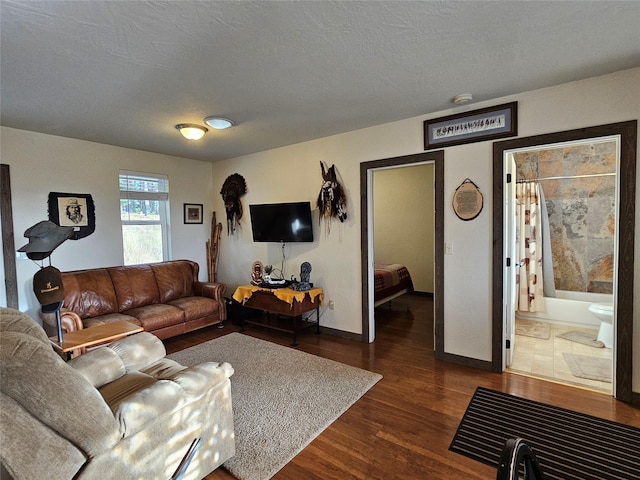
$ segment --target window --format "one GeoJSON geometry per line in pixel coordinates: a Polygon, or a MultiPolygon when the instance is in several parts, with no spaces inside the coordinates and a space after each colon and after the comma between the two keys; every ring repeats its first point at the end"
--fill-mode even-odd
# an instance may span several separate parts
{"type": "Polygon", "coordinates": [[[124,257],[124,264],[128,265],[163,261],[168,259],[168,179],[166,175],[161,175],[121,171],[119,176],[120,204],[124,257]]]}

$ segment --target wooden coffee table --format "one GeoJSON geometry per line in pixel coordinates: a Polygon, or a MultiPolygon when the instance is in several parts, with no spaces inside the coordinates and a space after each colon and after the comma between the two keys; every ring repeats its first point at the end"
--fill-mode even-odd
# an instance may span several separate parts
{"type": "Polygon", "coordinates": [[[59,342],[56,335],[48,338],[55,349],[68,356],[74,350],[111,342],[133,334],[141,332],[144,328],[130,322],[124,321],[116,321],[90,327],[86,329],[71,332],[63,334],[63,341],[59,342]]]}

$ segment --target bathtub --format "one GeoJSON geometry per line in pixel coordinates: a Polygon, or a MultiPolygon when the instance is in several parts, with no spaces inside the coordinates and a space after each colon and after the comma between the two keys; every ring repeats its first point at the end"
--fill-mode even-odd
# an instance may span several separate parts
{"type": "Polygon", "coordinates": [[[555,298],[544,297],[545,312],[528,312],[516,311],[516,317],[523,319],[557,323],[587,328],[600,328],[600,322],[592,313],[588,311],[588,307],[593,303],[613,303],[613,295],[583,292],[577,292],[557,290],[555,298]]]}

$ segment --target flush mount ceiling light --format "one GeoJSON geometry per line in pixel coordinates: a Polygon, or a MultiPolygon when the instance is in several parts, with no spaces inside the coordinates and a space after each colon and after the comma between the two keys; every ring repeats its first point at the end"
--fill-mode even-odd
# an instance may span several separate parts
{"type": "Polygon", "coordinates": [[[215,129],[222,130],[234,126],[234,122],[226,118],[212,116],[204,118],[204,121],[206,124],[215,129]]]}
{"type": "Polygon", "coordinates": [[[182,135],[186,138],[190,140],[198,140],[202,138],[208,130],[207,128],[196,124],[179,124],[174,127],[179,130],[182,135]]]}
{"type": "Polygon", "coordinates": [[[472,101],[474,99],[473,98],[472,94],[461,94],[456,96],[455,96],[452,101],[457,105],[464,105],[472,101]]]}

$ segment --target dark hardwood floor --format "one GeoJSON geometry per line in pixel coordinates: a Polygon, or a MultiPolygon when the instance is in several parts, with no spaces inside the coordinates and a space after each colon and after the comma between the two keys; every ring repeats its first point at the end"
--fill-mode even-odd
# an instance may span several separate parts
{"type": "MultiPolygon", "coordinates": [[[[433,352],[433,304],[431,298],[406,295],[376,310],[376,342],[368,344],[324,334],[316,335],[312,328],[299,335],[296,349],[382,374],[384,378],[378,383],[278,473],[274,478],[279,480],[410,479],[495,479],[495,471],[487,466],[447,450],[476,387],[481,386],[634,426],[640,427],[640,411],[607,395],[509,373],[498,374],[436,361],[433,352]]],[[[229,323],[223,329],[209,328],[164,341],[169,353],[239,330],[229,323]]],[[[252,326],[243,333],[286,346],[292,341],[289,335],[252,326]]],[[[208,480],[234,478],[222,467],[207,476],[208,480]]]]}

